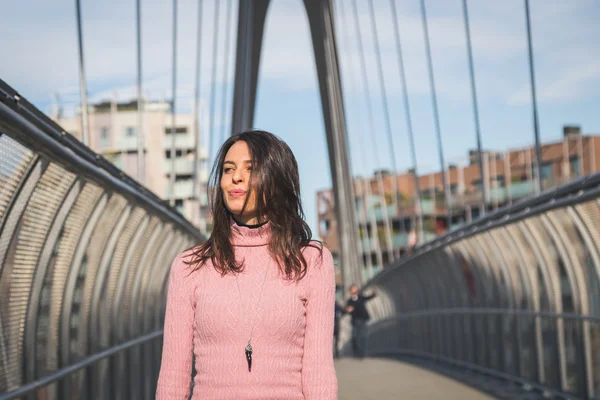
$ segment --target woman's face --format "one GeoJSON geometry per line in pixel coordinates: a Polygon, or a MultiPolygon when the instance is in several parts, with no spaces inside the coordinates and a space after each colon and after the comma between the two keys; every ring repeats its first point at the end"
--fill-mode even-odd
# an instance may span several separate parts
{"type": "Polygon", "coordinates": [[[256,215],[256,194],[254,190],[248,199],[243,215],[240,215],[246,201],[251,185],[252,157],[245,141],[238,141],[231,146],[225,157],[223,167],[223,173],[220,184],[223,194],[224,201],[228,210],[235,215],[236,219],[242,223],[247,224],[254,224],[258,223],[256,215]]]}

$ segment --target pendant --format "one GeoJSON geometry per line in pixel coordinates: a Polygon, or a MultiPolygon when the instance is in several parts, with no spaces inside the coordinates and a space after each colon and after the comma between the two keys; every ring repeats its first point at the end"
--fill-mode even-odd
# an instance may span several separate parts
{"type": "Polygon", "coordinates": [[[249,344],[246,346],[245,351],[246,357],[248,364],[248,371],[251,372],[252,358],[252,347],[249,342],[249,344]]]}

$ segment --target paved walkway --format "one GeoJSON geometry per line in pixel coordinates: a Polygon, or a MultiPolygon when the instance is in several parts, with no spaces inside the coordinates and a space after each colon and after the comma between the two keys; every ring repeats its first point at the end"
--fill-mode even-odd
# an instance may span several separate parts
{"type": "Polygon", "coordinates": [[[339,385],[339,400],[363,400],[432,399],[454,399],[467,400],[494,399],[488,395],[462,383],[451,379],[432,371],[399,361],[377,358],[358,360],[346,358],[336,362],[336,367],[339,385]]]}

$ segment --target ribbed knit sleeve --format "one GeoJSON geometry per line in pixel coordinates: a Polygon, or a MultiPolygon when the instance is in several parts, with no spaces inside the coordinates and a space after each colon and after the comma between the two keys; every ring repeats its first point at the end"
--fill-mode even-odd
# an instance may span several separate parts
{"type": "Polygon", "coordinates": [[[338,384],[333,359],[333,339],[335,292],[335,272],[331,253],[323,247],[323,258],[319,257],[318,252],[310,248],[310,253],[317,254],[310,258],[307,272],[308,284],[308,297],[306,305],[306,323],[304,345],[304,353],[302,363],[302,388],[305,400],[338,400],[338,384]]]}
{"type": "Polygon", "coordinates": [[[162,360],[157,386],[156,400],[185,400],[189,399],[192,373],[193,331],[193,324],[195,312],[195,301],[193,296],[194,288],[194,274],[189,273],[190,267],[182,261],[184,256],[180,255],[172,262],[169,280],[164,328],[162,360]]]}

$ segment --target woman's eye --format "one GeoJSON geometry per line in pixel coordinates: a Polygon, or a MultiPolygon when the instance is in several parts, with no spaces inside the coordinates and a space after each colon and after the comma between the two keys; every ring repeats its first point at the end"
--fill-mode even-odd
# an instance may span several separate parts
{"type": "Polygon", "coordinates": [[[227,173],[231,171],[233,169],[231,168],[225,168],[224,171],[224,173],[227,173]]]}

